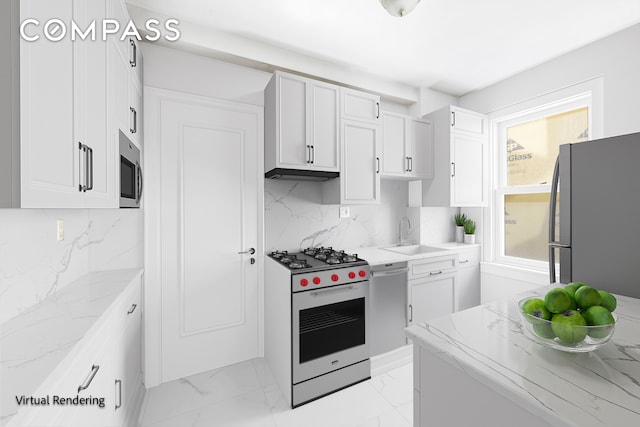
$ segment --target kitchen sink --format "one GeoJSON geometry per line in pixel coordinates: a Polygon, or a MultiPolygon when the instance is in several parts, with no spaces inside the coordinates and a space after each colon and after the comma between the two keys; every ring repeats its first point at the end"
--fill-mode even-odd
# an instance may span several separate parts
{"type": "Polygon", "coordinates": [[[447,251],[447,249],[422,245],[413,245],[409,246],[396,246],[384,248],[381,249],[385,250],[406,255],[416,255],[437,252],[447,251]]]}

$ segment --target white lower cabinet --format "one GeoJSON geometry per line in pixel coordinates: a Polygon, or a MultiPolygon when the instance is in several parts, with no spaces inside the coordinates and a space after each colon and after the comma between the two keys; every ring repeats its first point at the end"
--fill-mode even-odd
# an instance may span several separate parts
{"type": "Polygon", "coordinates": [[[457,310],[456,291],[456,253],[449,255],[409,261],[408,290],[408,324],[419,323],[452,313],[457,310]]]}
{"type": "Polygon", "coordinates": [[[93,426],[125,426],[136,425],[138,412],[143,394],[141,365],[141,284],[139,280],[127,289],[119,300],[104,315],[104,321],[96,331],[82,340],[77,349],[73,349],[72,361],[58,367],[47,381],[47,385],[38,396],[49,396],[50,402],[49,406],[34,406],[27,418],[27,425],[80,427],[93,426]],[[85,399],[84,404],[72,402],[65,405],[54,404],[54,399],[85,399]]]}
{"type": "Polygon", "coordinates": [[[480,304],[480,246],[474,246],[469,248],[458,249],[458,266],[455,279],[456,278],[457,310],[463,310],[480,304]]]}

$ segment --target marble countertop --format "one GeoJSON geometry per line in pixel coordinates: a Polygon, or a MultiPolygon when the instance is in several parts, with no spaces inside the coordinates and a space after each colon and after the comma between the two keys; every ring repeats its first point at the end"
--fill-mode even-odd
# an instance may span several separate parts
{"type": "Polygon", "coordinates": [[[117,299],[128,285],[141,274],[142,269],[127,269],[101,272],[89,274],[70,284],[30,309],[0,325],[0,425],[6,425],[15,412],[15,395],[31,396],[79,342],[95,328],[99,328],[101,316],[117,299]]]}
{"type": "Polygon", "coordinates": [[[613,338],[608,344],[590,353],[568,353],[548,348],[534,341],[524,334],[517,306],[518,299],[532,295],[543,295],[550,288],[544,287],[508,299],[479,306],[407,328],[406,333],[413,341],[532,413],[558,426],[607,426],[640,425],[640,299],[618,296],[618,320],[613,338]]]}
{"type": "Polygon", "coordinates": [[[404,262],[417,259],[422,259],[431,257],[447,255],[452,253],[457,249],[479,246],[479,244],[467,244],[450,242],[448,243],[433,243],[423,244],[426,246],[441,248],[442,251],[432,252],[414,255],[407,255],[383,249],[384,248],[391,248],[395,245],[388,245],[380,247],[368,247],[350,248],[344,250],[349,253],[357,253],[359,257],[365,260],[371,265],[377,265],[398,262],[404,262]]]}

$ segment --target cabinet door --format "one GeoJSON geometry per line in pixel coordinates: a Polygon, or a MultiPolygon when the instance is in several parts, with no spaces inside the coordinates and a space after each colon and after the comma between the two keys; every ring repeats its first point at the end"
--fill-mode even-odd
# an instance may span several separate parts
{"type": "Polygon", "coordinates": [[[344,119],[350,119],[369,122],[377,124],[380,120],[380,100],[379,96],[346,88],[340,88],[341,104],[341,117],[344,119]]]}
{"type": "Polygon", "coordinates": [[[382,128],[383,134],[381,156],[381,174],[391,176],[404,176],[409,170],[409,160],[408,158],[410,154],[405,152],[405,145],[407,141],[407,120],[404,116],[388,113],[382,113],[382,128]]]}
{"type": "Polygon", "coordinates": [[[410,174],[417,178],[429,179],[434,177],[434,149],[433,126],[431,122],[424,120],[410,120],[410,145],[409,164],[410,174]]]}
{"type": "Polygon", "coordinates": [[[480,304],[480,247],[476,246],[468,249],[458,250],[458,269],[456,275],[456,289],[458,310],[466,309],[480,304]]]}
{"type": "Polygon", "coordinates": [[[486,177],[486,140],[482,138],[456,134],[451,134],[451,157],[452,161],[451,168],[451,206],[486,206],[485,186],[487,186],[486,177]]]}
{"type": "MultiPolygon", "coordinates": [[[[109,138],[107,124],[107,103],[108,45],[99,38],[95,41],[78,41],[74,43],[75,65],[75,127],[76,139],[90,148],[87,158],[88,164],[89,189],[84,193],[83,207],[118,207],[118,201],[115,189],[115,163],[116,147],[109,138]]],[[[81,28],[86,28],[93,22],[101,22],[106,16],[106,0],[74,2],[74,18],[81,28]]]]}
{"type": "Polygon", "coordinates": [[[339,171],[339,97],[339,88],[333,85],[325,84],[318,82],[310,82],[311,112],[312,115],[310,125],[311,139],[310,137],[311,153],[311,167],[325,171],[339,171]]]}
{"type": "Polygon", "coordinates": [[[454,274],[444,274],[439,276],[428,279],[414,280],[409,282],[410,301],[409,314],[409,320],[411,324],[425,322],[435,318],[453,313],[457,309],[455,301],[455,279],[454,274]]]}
{"type": "Polygon", "coordinates": [[[458,108],[451,108],[451,127],[453,131],[476,135],[484,135],[486,131],[486,118],[484,115],[470,111],[458,108]]]}
{"type": "Polygon", "coordinates": [[[279,139],[277,146],[279,167],[300,168],[308,168],[310,160],[310,146],[307,142],[307,83],[306,79],[290,75],[278,74],[277,97],[278,102],[277,127],[277,132],[279,139]]]}
{"type": "Polygon", "coordinates": [[[379,156],[380,144],[380,130],[379,126],[357,121],[342,120],[341,130],[342,150],[342,170],[340,179],[341,191],[341,202],[347,204],[368,204],[379,203],[380,197],[380,160],[379,156]]]}
{"type": "MultiPolygon", "coordinates": [[[[35,207],[82,207],[82,195],[79,190],[81,170],[79,143],[74,137],[74,48],[70,37],[64,37],[58,42],[49,41],[43,34],[43,26],[26,26],[26,33],[40,38],[36,41],[20,40],[21,130],[21,206],[26,208],[35,207]]],[[[73,19],[73,0],[22,0],[20,4],[21,20],[33,18],[44,24],[53,17],[68,23],[73,19]]]]}

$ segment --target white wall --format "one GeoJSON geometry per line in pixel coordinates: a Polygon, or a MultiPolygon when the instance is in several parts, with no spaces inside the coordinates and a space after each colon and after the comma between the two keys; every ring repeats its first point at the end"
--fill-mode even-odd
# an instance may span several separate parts
{"type": "Polygon", "coordinates": [[[612,136],[640,131],[640,78],[640,55],[637,50],[640,45],[640,24],[639,24],[600,40],[514,76],[482,90],[471,93],[460,98],[459,102],[462,107],[481,112],[487,113],[591,79],[602,76],[604,80],[604,137],[612,136]]]}
{"type": "Polygon", "coordinates": [[[139,209],[120,210],[116,209],[0,209],[0,324],[35,305],[52,293],[63,288],[78,278],[92,271],[139,267],[143,266],[142,213],[139,209]],[[65,239],[59,243],[56,239],[56,223],[57,219],[64,219],[65,239]]]}

